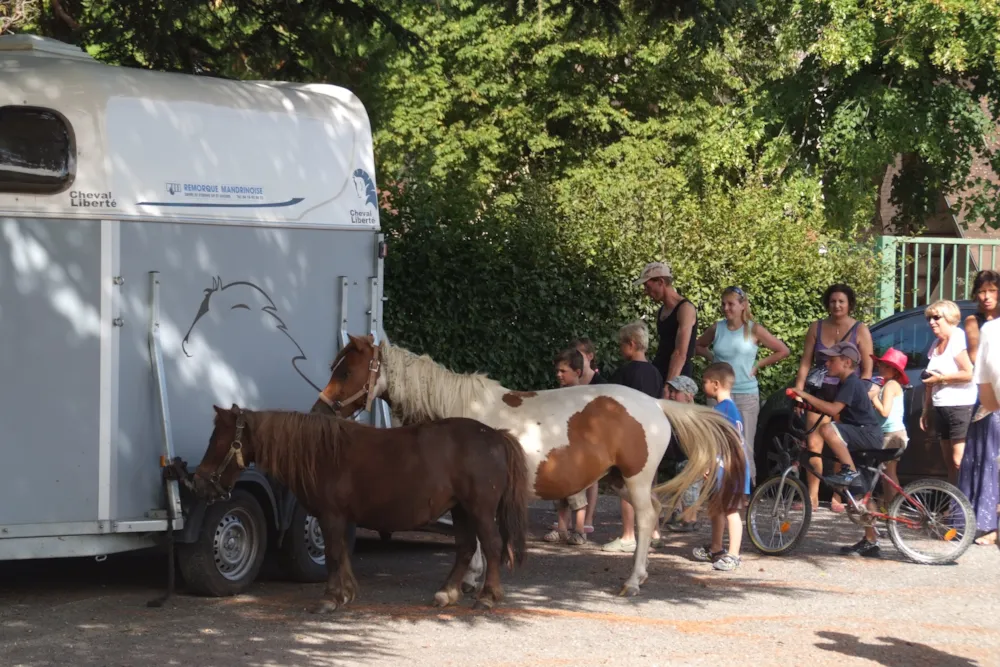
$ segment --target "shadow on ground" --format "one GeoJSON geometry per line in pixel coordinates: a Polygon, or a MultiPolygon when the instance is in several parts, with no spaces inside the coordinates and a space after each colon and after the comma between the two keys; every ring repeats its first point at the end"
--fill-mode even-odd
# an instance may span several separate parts
{"type": "Polygon", "coordinates": [[[937,667],[976,667],[978,663],[968,659],[952,655],[920,643],[907,641],[891,637],[877,637],[878,644],[868,644],[855,636],[843,633],[825,631],[818,632],[817,636],[828,641],[816,643],[817,648],[842,654],[849,657],[866,659],[886,667],[917,667],[923,665],[937,667]]]}
{"type": "MultiPolygon", "coordinates": [[[[427,533],[404,533],[387,542],[360,538],[352,562],[361,588],[357,601],[334,615],[317,616],[308,611],[322,594],[323,584],[293,584],[265,574],[244,595],[228,598],[202,598],[186,594],[180,581],[178,594],[162,609],[147,609],[145,603],[161,594],[166,576],[164,555],[118,555],[99,563],[85,559],[0,563],[0,652],[15,665],[163,664],[330,665],[352,660],[397,662],[404,658],[397,647],[406,625],[430,622],[444,627],[489,625],[514,630],[540,618],[587,619],[610,623],[628,621],[666,628],[708,624],[708,632],[726,620],[682,621],[655,613],[654,604],[684,605],[696,612],[718,601],[739,608],[750,602],[762,609],[761,595],[783,600],[816,594],[852,596],[855,591],[818,580],[789,581],[779,559],[762,557],[744,540],[744,564],[737,572],[721,573],[691,559],[691,549],[705,540],[708,532],[665,535],[667,544],[650,554],[648,579],[637,599],[615,596],[631,569],[632,555],[601,552],[600,545],[619,534],[616,514],[608,514],[585,547],[551,544],[540,540],[556,514],[536,507],[531,510],[529,554],[524,567],[500,574],[508,599],[494,612],[473,611],[468,595],[457,606],[439,610],[429,604],[451,567],[455,555],[451,538],[427,533]]],[[[866,644],[848,634],[820,633],[822,650],[868,656],[886,666],[925,664],[964,666],[974,664],[921,645],[885,638],[889,645],[866,644]]],[[[790,557],[821,570],[834,570],[845,560],[836,553],[837,544],[855,540],[855,529],[843,517],[817,516],[809,541],[790,557]]]]}

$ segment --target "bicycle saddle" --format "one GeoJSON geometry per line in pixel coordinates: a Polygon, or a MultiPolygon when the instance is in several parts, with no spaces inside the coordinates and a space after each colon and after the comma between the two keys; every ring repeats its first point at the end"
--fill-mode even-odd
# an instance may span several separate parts
{"type": "Polygon", "coordinates": [[[890,461],[900,458],[905,449],[899,448],[893,448],[891,449],[875,449],[853,450],[850,452],[852,457],[856,464],[865,466],[874,467],[881,463],[890,461]]]}

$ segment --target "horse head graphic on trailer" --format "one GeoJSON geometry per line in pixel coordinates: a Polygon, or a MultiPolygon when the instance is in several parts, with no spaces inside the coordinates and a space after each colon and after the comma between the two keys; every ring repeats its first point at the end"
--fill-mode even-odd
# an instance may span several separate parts
{"type": "Polygon", "coordinates": [[[254,311],[250,304],[261,304],[258,310],[266,315],[265,319],[274,325],[274,329],[284,335],[293,345],[296,353],[291,359],[291,363],[296,372],[316,391],[321,391],[298,366],[298,362],[308,360],[301,347],[288,331],[286,325],[279,315],[277,307],[271,297],[263,288],[249,281],[236,281],[224,284],[220,276],[212,277],[212,286],[203,290],[203,297],[196,314],[181,343],[182,350],[187,358],[193,355],[186,349],[191,340],[191,336],[200,320],[211,311],[227,313],[239,310],[254,311]]]}

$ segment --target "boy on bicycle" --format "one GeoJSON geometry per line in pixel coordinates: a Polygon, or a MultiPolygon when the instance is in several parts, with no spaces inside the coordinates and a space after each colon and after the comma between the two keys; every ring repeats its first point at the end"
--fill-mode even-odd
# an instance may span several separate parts
{"type": "MultiPolygon", "coordinates": [[[[842,341],[819,352],[827,357],[826,364],[828,374],[841,380],[833,401],[825,401],[800,390],[795,393],[820,412],[832,419],[808,435],[807,446],[810,452],[821,454],[824,444],[830,448],[842,465],[841,471],[824,479],[832,486],[850,486],[859,476],[848,449],[882,449],[882,434],[880,420],[873,406],[864,383],[853,371],[860,364],[860,354],[856,345],[848,341],[842,341]],[[831,420],[839,416],[840,420],[837,424],[831,420]]],[[[817,475],[822,477],[822,459],[813,456],[811,463],[817,475]]]]}

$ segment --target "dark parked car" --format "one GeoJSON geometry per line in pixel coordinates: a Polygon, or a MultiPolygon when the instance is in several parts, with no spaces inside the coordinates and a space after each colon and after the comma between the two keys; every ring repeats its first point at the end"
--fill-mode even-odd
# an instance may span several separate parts
{"type": "MultiPolygon", "coordinates": [[[[897,470],[902,484],[921,477],[948,478],[937,436],[923,432],[919,426],[924,390],[920,375],[927,365],[927,353],[935,339],[924,317],[924,306],[895,314],[871,326],[875,355],[880,356],[890,346],[905,353],[908,358],[907,371],[911,384],[904,388],[904,403],[909,444],[897,470]]],[[[762,405],[755,437],[755,455],[759,481],[776,472],[777,461],[773,451],[773,441],[787,429],[792,403],[782,389],[770,395],[762,405]]],[[[972,301],[958,301],[963,319],[976,312],[976,304],[972,301]]]]}

